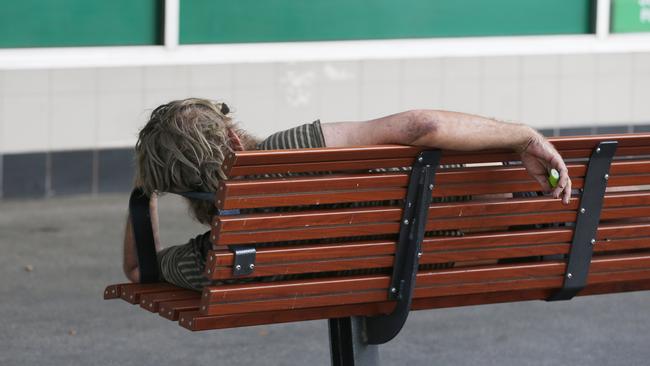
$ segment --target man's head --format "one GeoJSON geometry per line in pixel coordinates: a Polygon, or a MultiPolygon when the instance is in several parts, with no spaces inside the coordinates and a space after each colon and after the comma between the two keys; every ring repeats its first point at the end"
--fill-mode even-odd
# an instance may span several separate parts
{"type": "MultiPolygon", "coordinates": [[[[229,116],[229,111],[227,105],[208,100],[191,98],[171,102],[157,107],[151,114],[150,119],[141,131],[135,148],[136,154],[136,185],[140,186],[148,194],[159,192],[182,192],[191,191],[216,192],[219,181],[226,178],[221,166],[229,151],[255,148],[256,141],[243,131],[236,128],[229,116]]],[[[199,222],[209,224],[211,217],[214,213],[214,203],[190,199],[190,204],[193,214],[199,222]]]]}

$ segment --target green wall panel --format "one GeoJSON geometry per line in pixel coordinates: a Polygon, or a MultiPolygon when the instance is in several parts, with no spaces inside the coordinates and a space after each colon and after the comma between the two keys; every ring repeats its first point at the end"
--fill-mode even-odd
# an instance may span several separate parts
{"type": "Polygon", "coordinates": [[[592,33],[592,0],[363,0],[181,0],[180,42],[185,44],[251,42],[408,38],[472,36],[562,34],[592,33]]]}
{"type": "Polygon", "coordinates": [[[161,44],[163,0],[2,0],[0,7],[0,47],[32,47],[77,46],[131,45],[161,44]]]}
{"type": "Polygon", "coordinates": [[[640,32],[650,32],[650,0],[614,0],[612,4],[612,11],[611,30],[615,33],[640,32]]]}

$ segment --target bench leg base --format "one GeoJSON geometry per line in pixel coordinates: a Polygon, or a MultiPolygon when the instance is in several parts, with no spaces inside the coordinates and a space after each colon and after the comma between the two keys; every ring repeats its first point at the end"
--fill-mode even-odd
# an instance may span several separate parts
{"type": "Polygon", "coordinates": [[[379,365],[378,345],[368,345],[362,333],[363,329],[363,319],[360,317],[348,317],[328,320],[332,366],[354,366],[379,365]]]}

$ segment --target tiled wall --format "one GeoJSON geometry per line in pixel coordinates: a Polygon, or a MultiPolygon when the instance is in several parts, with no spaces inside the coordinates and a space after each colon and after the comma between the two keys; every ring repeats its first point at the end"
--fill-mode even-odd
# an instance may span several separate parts
{"type": "Polygon", "coordinates": [[[522,121],[544,130],[545,134],[580,134],[585,133],[647,131],[650,123],[650,53],[640,54],[564,55],[352,61],[330,62],[207,65],[156,67],[0,71],[0,197],[43,196],[62,194],[99,192],[128,189],[131,178],[131,150],[138,130],[144,123],[151,109],[168,100],[193,96],[212,98],[228,102],[243,127],[262,137],[272,132],[319,118],[325,121],[366,119],[413,108],[440,108],[480,114],[505,120],[522,121]]]}

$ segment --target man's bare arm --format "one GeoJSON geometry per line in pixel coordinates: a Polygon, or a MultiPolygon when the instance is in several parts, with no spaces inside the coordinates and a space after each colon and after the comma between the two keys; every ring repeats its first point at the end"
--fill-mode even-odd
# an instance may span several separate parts
{"type": "MultiPolygon", "coordinates": [[[[123,256],[123,270],[127,278],[132,282],[140,282],[140,274],[134,235],[131,217],[129,213],[127,220],[124,237],[123,256]]],[[[150,201],[150,205],[149,209],[156,252],[160,251],[159,225],[157,205],[157,196],[153,195],[150,201]]]]}
{"type": "Polygon", "coordinates": [[[413,110],[363,122],[348,122],[326,123],[322,125],[325,141],[327,147],[385,144],[398,144],[435,147],[437,148],[463,151],[499,148],[508,148],[520,153],[522,161],[530,174],[546,190],[552,190],[547,181],[548,170],[554,168],[561,174],[557,187],[553,192],[554,197],[562,197],[564,202],[568,204],[571,193],[571,184],[566,166],[561,157],[549,142],[535,130],[525,125],[501,122],[479,116],[455,112],[432,110],[413,110]]]}

